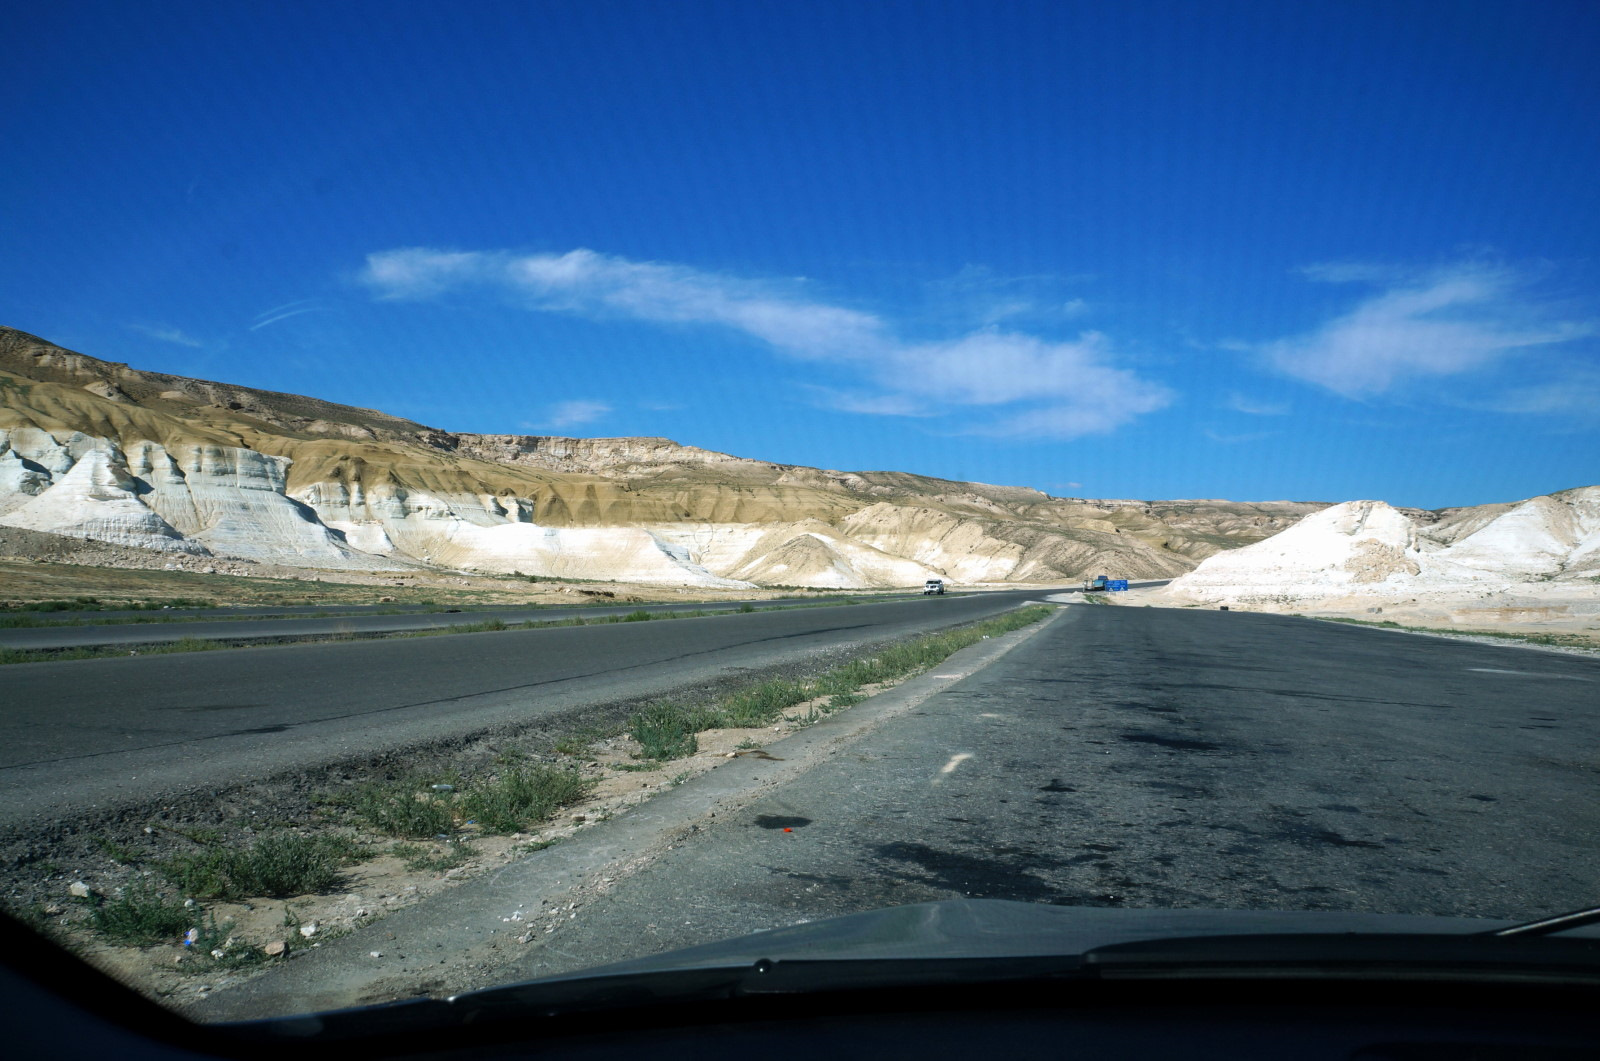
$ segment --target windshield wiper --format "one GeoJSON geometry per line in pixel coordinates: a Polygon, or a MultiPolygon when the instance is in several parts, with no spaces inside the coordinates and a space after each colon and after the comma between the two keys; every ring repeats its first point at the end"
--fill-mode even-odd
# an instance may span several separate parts
{"type": "Polygon", "coordinates": [[[1500,930],[1466,935],[1366,933],[1329,933],[1183,937],[1108,945],[1092,949],[1082,956],[1084,967],[1103,978],[1286,978],[1544,981],[1600,983],[1600,938],[1550,939],[1544,931],[1521,934],[1500,930]]]}
{"type": "Polygon", "coordinates": [[[1503,937],[1532,936],[1543,936],[1562,932],[1600,922],[1600,907],[1590,907],[1482,933],[1480,935],[1503,937]]]}

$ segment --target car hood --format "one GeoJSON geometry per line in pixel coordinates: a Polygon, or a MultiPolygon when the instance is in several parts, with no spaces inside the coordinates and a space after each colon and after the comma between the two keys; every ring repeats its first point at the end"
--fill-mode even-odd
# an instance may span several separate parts
{"type": "Polygon", "coordinates": [[[973,899],[944,901],[893,907],[758,932],[751,935],[586,970],[582,977],[740,966],[760,961],[887,960],[1010,958],[1077,955],[1103,946],[1188,937],[1306,934],[1472,934],[1492,931],[1514,922],[1468,918],[1338,912],[1142,909],[1059,906],[1014,901],[973,899]]]}

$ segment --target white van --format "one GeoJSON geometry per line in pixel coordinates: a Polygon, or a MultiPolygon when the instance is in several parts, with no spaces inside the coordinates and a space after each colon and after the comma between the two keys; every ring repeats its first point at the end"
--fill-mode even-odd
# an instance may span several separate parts
{"type": "Polygon", "coordinates": [[[923,595],[943,595],[945,592],[945,585],[943,581],[939,579],[930,579],[925,582],[923,589],[923,595]]]}

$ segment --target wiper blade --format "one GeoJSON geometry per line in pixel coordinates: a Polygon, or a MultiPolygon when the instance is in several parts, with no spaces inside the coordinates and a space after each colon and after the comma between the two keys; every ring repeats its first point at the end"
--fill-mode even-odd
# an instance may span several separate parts
{"type": "Polygon", "coordinates": [[[1590,907],[1487,932],[1480,935],[1500,937],[1541,936],[1558,933],[1600,922],[1600,907],[1590,907]]]}
{"type": "Polygon", "coordinates": [[[1292,934],[1186,937],[1108,945],[1093,949],[1082,955],[1085,970],[1104,978],[1273,978],[1505,980],[1585,981],[1600,984],[1600,938],[1550,939],[1540,934],[1496,940],[1497,932],[1461,935],[1364,933],[1292,934]]]}

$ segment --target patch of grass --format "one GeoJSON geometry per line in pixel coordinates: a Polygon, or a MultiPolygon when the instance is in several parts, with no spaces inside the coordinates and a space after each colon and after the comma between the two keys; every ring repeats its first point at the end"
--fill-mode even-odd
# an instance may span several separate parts
{"type": "Polygon", "coordinates": [[[556,845],[561,842],[560,838],[546,839],[548,840],[531,841],[522,845],[519,850],[526,853],[535,853],[556,845]]]}
{"type": "Polygon", "coordinates": [[[662,760],[687,757],[698,751],[697,732],[712,727],[703,712],[677,704],[661,703],[649,706],[631,717],[628,726],[633,737],[641,746],[640,756],[645,759],[662,760]]]}
{"type": "Polygon", "coordinates": [[[810,699],[814,694],[808,684],[782,679],[773,679],[739,690],[724,697],[718,704],[713,725],[719,728],[747,728],[772,724],[785,709],[810,699]]]}
{"type": "Polygon", "coordinates": [[[410,843],[396,844],[389,853],[402,859],[406,868],[413,872],[442,872],[458,867],[468,861],[475,853],[470,844],[464,841],[427,846],[410,843]]]}
{"type": "Polygon", "coordinates": [[[144,885],[138,884],[127,887],[121,896],[112,898],[94,896],[84,901],[90,904],[89,923],[94,930],[112,942],[133,946],[145,946],[178,941],[194,921],[196,914],[178,901],[166,898],[144,885]]]}
{"type": "Polygon", "coordinates": [[[473,786],[462,800],[462,810],[488,832],[513,832],[549,818],[559,809],[582,798],[592,790],[595,783],[581,775],[576,768],[537,765],[507,770],[492,779],[473,786]]]}
{"type": "Polygon", "coordinates": [[[754,612],[756,609],[752,603],[748,602],[744,602],[739,607],[738,612],[747,614],[754,612]]]}
{"type": "Polygon", "coordinates": [[[655,771],[660,769],[661,763],[655,760],[649,760],[639,763],[622,763],[616,764],[616,769],[626,772],[642,772],[655,771]]]}
{"type": "MultiPolygon", "coordinates": [[[[651,621],[656,617],[648,611],[641,609],[626,614],[621,617],[620,621],[625,622],[632,622],[651,621]]],[[[666,613],[670,617],[676,617],[671,613],[666,613]]]]}
{"type": "Polygon", "coordinates": [[[161,865],[161,873],[189,896],[206,899],[236,899],[261,896],[279,898],[332,891],[343,880],[342,868],[356,857],[356,846],[344,838],[281,833],[262,836],[247,848],[217,847],[171,859],[161,865]]]}
{"type": "Polygon", "coordinates": [[[427,791],[427,785],[414,781],[373,783],[359,788],[350,800],[352,809],[357,816],[378,832],[403,839],[426,839],[455,832],[455,815],[453,802],[448,794],[427,791]]]}
{"type": "Polygon", "coordinates": [[[164,828],[195,843],[202,845],[213,845],[221,842],[224,834],[220,829],[210,827],[194,826],[166,825],[164,828]]]}
{"type": "Polygon", "coordinates": [[[680,785],[687,781],[691,775],[690,771],[685,771],[675,775],[670,779],[669,784],[675,787],[680,785]]]}
{"type": "Polygon", "coordinates": [[[217,923],[213,914],[207,912],[197,926],[195,940],[186,948],[198,964],[189,966],[189,972],[203,972],[241,969],[261,964],[270,959],[263,950],[236,939],[231,932],[233,922],[217,923]]]}
{"type": "Polygon", "coordinates": [[[460,633],[493,632],[509,630],[510,626],[499,618],[493,618],[474,623],[450,625],[444,632],[455,634],[460,633]]]}
{"type": "Polygon", "coordinates": [[[574,757],[593,758],[592,744],[616,735],[619,731],[618,727],[612,727],[593,727],[575,731],[562,735],[552,743],[551,750],[559,754],[574,757]]]}
{"type": "MultiPolygon", "coordinates": [[[[761,682],[726,695],[712,707],[701,708],[669,703],[654,704],[630,718],[629,731],[641,747],[639,757],[656,761],[688,757],[698,751],[697,733],[711,728],[752,728],[771,725],[789,708],[826,695],[827,703],[793,722],[800,727],[813,724],[832,712],[846,708],[866,699],[857,691],[866,685],[890,681],[913,674],[942,661],[956,651],[981,640],[1021,628],[1052,614],[1055,608],[1040,605],[1025,607],[974,625],[937,633],[888,647],[873,657],[847,662],[808,682],[777,679],[761,682]]],[[[740,748],[756,746],[747,741],[740,748]]]]}
{"type": "Polygon", "coordinates": [[[106,837],[96,836],[91,838],[91,843],[98,849],[114,861],[123,864],[136,864],[143,860],[144,856],[141,852],[116,842],[106,837]]]}

